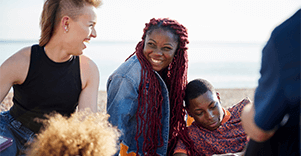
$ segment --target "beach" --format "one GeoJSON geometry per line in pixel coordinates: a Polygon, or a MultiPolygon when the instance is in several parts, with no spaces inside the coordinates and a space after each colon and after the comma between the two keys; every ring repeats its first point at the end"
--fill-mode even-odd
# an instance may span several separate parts
{"type": "MultiPolygon", "coordinates": [[[[220,94],[221,101],[221,105],[225,108],[231,107],[233,105],[237,103],[243,99],[244,98],[249,97],[251,101],[254,101],[254,96],[255,88],[231,88],[227,89],[221,88],[223,89],[216,89],[220,94]]],[[[107,96],[106,91],[99,91],[98,94],[98,111],[105,111],[106,109],[106,102],[107,96]]],[[[5,98],[1,104],[0,107],[0,111],[4,111],[9,110],[9,109],[12,105],[12,98],[13,94],[11,91],[5,98]]]]}

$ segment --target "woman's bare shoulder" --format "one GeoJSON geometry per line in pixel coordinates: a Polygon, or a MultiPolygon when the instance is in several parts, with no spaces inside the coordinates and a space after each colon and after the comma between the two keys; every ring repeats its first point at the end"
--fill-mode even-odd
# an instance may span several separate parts
{"type": "Polygon", "coordinates": [[[20,64],[29,62],[30,58],[31,48],[31,46],[27,46],[29,47],[25,47],[21,49],[14,54],[5,61],[4,63],[9,63],[9,64],[11,63],[16,64],[20,64]]]}
{"type": "Polygon", "coordinates": [[[81,69],[91,72],[97,72],[98,70],[98,68],[94,61],[92,60],[88,57],[84,55],[80,55],[80,63],[81,69]]]}
{"type": "Polygon", "coordinates": [[[18,51],[6,60],[5,61],[1,66],[0,68],[2,73],[3,78],[5,79],[5,77],[10,78],[13,83],[19,84],[23,83],[26,77],[29,67],[30,61],[31,47],[25,47],[18,51]]]}
{"type": "Polygon", "coordinates": [[[97,65],[88,57],[84,55],[81,55],[79,56],[80,60],[80,64],[81,76],[83,88],[87,88],[85,87],[89,84],[94,85],[96,84],[98,87],[99,79],[99,73],[97,65]]]}

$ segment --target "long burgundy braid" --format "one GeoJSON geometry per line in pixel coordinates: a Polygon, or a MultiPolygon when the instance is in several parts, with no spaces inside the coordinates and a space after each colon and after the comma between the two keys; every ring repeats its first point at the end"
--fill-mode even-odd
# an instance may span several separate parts
{"type": "Polygon", "coordinates": [[[178,139],[182,140],[186,146],[188,151],[188,155],[194,155],[195,151],[193,141],[189,138],[185,120],[184,121],[185,112],[183,104],[183,100],[185,95],[185,87],[187,83],[187,71],[188,65],[187,44],[189,43],[188,38],[187,29],[176,21],[167,18],[161,19],[152,18],[146,25],[142,39],[136,46],[136,50],[130,57],[135,54],[136,54],[142,66],[141,73],[141,80],[139,88],[138,105],[136,116],[137,122],[137,132],[135,138],[137,142],[137,149],[136,154],[138,155],[139,148],[138,139],[142,134],[144,140],[142,150],[143,153],[149,155],[158,155],[156,152],[157,148],[163,146],[163,139],[161,135],[162,129],[162,125],[161,121],[162,117],[162,109],[163,97],[161,91],[161,87],[150,63],[146,59],[143,54],[144,43],[146,35],[155,29],[162,28],[171,32],[178,37],[178,47],[172,62],[166,69],[159,73],[164,80],[169,90],[170,108],[170,124],[168,148],[168,155],[172,155],[178,139]]]}

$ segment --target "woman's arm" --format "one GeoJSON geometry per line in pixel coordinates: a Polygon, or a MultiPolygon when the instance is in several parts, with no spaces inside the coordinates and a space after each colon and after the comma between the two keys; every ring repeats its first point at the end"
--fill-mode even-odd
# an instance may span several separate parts
{"type": "Polygon", "coordinates": [[[98,97],[99,77],[99,72],[97,67],[95,63],[87,57],[83,55],[81,55],[80,58],[80,69],[81,73],[82,89],[81,93],[79,97],[78,110],[81,111],[85,110],[87,108],[91,109],[92,112],[97,112],[97,101],[98,97]]]}
{"type": "Polygon", "coordinates": [[[6,96],[13,84],[21,84],[25,81],[29,68],[31,47],[27,47],[22,49],[7,59],[0,67],[0,104],[6,96]]]}

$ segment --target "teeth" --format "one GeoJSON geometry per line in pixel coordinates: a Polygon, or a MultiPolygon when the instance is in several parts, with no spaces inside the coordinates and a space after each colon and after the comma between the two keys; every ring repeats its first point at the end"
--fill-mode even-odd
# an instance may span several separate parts
{"type": "Polygon", "coordinates": [[[161,61],[160,60],[156,60],[152,58],[151,57],[152,62],[156,63],[160,63],[161,61]]]}
{"type": "Polygon", "coordinates": [[[90,43],[89,40],[84,40],[84,42],[89,43],[90,43]]]}

